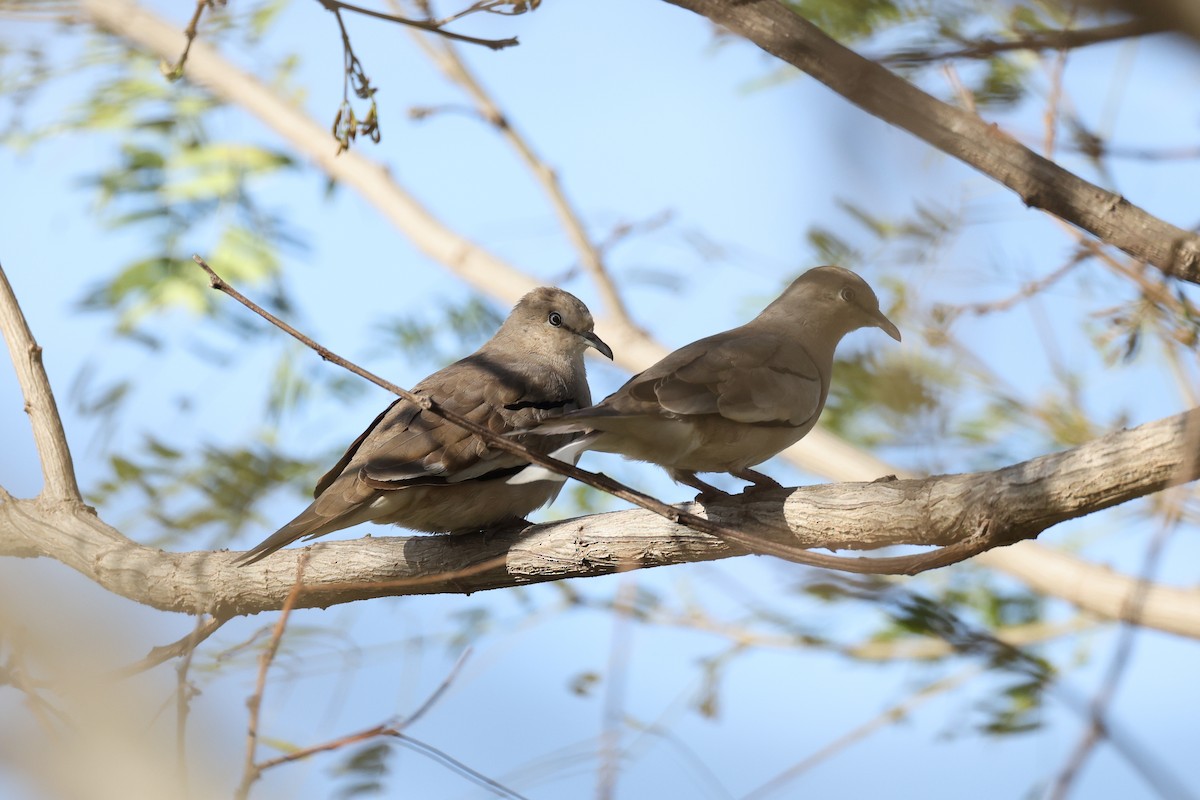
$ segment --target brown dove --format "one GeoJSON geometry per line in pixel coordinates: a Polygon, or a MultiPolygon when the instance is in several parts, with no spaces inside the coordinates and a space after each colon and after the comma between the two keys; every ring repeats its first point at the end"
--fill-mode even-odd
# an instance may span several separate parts
{"type": "MultiPolygon", "coordinates": [[[[316,486],[314,502],[290,522],[238,559],[243,565],[256,562],[299,538],[310,539],[368,521],[397,524],[416,531],[455,532],[481,529],[520,518],[555,499],[562,483],[540,482],[512,486],[504,481],[530,465],[519,457],[488,447],[482,439],[400,398],[375,419],[316,486]]],[[[613,351],[593,332],[593,318],[583,302],[563,290],[542,287],[524,295],[494,336],[471,355],[430,375],[414,387],[414,394],[427,395],[445,407],[499,434],[515,433],[517,439],[544,453],[577,438],[577,434],[532,437],[520,433],[547,419],[591,404],[584,362],[584,350],[592,347],[611,359],[613,351]]]]}
{"type": "MultiPolygon", "coordinates": [[[[838,266],[822,266],[805,272],[755,318],[744,325],[685,345],[634,377],[598,405],[571,412],[538,425],[538,433],[557,434],[580,432],[587,434],[551,454],[573,463],[584,449],[608,452],[664,466],[674,480],[700,490],[702,497],[723,494],[697,477],[696,472],[726,472],[763,488],[779,486],[772,478],[750,469],[801,439],[814,427],[827,399],[836,347],[845,335],[862,327],[878,327],[898,341],[902,338],[896,326],[881,312],[874,290],[857,274],[838,266]]],[[[516,485],[564,478],[541,467],[533,467],[509,480],[516,485]]]]}

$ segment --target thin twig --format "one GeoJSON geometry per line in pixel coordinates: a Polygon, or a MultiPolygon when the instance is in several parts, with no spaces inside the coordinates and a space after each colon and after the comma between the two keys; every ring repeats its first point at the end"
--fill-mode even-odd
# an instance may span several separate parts
{"type": "Polygon", "coordinates": [[[931,53],[927,50],[907,49],[873,58],[878,63],[894,66],[914,66],[931,62],[960,59],[989,59],[998,54],[1015,51],[1067,50],[1134,37],[1164,32],[1167,28],[1160,22],[1146,17],[1130,21],[1084,29],[1072,29],[1029,32],[1019,38],[1007,40],[987,39],[966,40],[959,49],[931,53]]]}
{"type": "Polygon", "coordinates": [[[206,623],[203,617],[198,615],[192,639],[192,645],[187,648],[177,668],[176,713],[177,771],[180,784],[181,798],[185,800],[190,796],[186,751],[186,733],[187,721],[190,709],[190,700],[193,695],[192,689],[188,676],[196,646],[204,637],[199,635],[211,620],[206,623]]]}
{"type": "Polygon", "coordinates": [[[480,786],[489,790],[498,796],[509,798],[513,800],[527,800],[523,796],[460,762],[441,750],[401,732],[394,731],[388,733],[410,748],[446,766],[480,786]]]}
{"type": "MultiPolygon", "coordinates": [[[[529,169],[547,197],[559,220],[601,296],[613,322],[625,327],[636,329],[623,300],[608,271],[599,248],[589,237],[580,215],[567,197],[557,174],[535,151],[527,139],[511,125],[508,117],[465,64],[452,43],[445,40],[439,48],[422,36],[416,34],[415,39],[427,55],[449,79],[459,84],[475,103],[481,117],[492,125],[516,152],[529,169]]],[[[393,7],[398,5],[397,0],[392,0],[393,7]]]]}
{"type": "Polygon", "coordinates": [[[256,769],[260,772],[285,764],[304,759],[319,753],[336,750],[351,744],[390,734],[392,727],[384,723],[367,729],[318,744],[292,751],[280,756],[262,761],[256,765],[256,769]]]}
{"type": "Polygon", "coordinates": [[[185,65],[193,43],[198,33],[198,25],[205,9],[213,6],[215,0],[196,0],[196,7],[189,23],[184,32],[186,41],[182,53],[174,64],[170,64],[164,58],[160,62],[160,71],[167,80],[176,81],[183,77],[185,65]]]}
{"type": "Polygon", "coordinates": [[[982,666],[972,666],[952,675],[935,681],[919,689],[903,701],[893,705],[871,719],[839,737],[743,796],[741,800],[759,800],[782,789],[785,785],[819,764],[884,727],[901,721],[917,707],[939,695],[954,689],[982,672],[982,666]]]}
{"type": "Polygon", "coordinates": [[[260,762],[257,766],[260,773],[271,768],[307,758],[315,754],[339,749],[349,744],[386,735],[393,735],[417,722],[442,696],[457,676],[471,652],[469,647],[460,656],[440,684],[414,712],[399,723],[384,723],[322,743],[303,748],[260,762]]]}
{"type": "Polygon", "coordinates": [[[247,298],[222,279],[199,255],[194,259],[209,276],[212,287],[221,291],[314,350],[325,360],[338,365],[433,414],[478,436],[494,448],[515,455],[618,497],[678,524],[741,546],[755,553],[771,555],[800,564],[844,571],[871,574],[914,574],[960,562],[996,546],[1009,543],[1009,531],[993,530],[989,524],[983,524],[959,542],[917,555],[882,558],[829,556],[774,542],[749,532],[729,528],[684,511],[628,487],[600,473],[593,473],[529,449],[516,441],[494,432],[446,408],[426,395],[417,395],[377,376],[328,350],[247,298]]]}
{"type": "Polygon", "coordinates": [[[1077,249],[1070,259],[1064,264],[1043,277],[1025,282],[1013,295],[997,300],[971,304],[938,306],[937,312],[948,320],[963,314],[982,316],[996,312],[1007,311],[1021,302],[1039,294],[1063,278],[1091,256],[1087,250],[1077,249]]]}
{"type": "Polygon", "coordinates": [[[268,670],[276,655],[291,611],[300,594],[303,583],[303,575],[308,559],[308,553],[302,553],[297,562],[295,582],[284,603],[277,621],[273,629],[271,638],[260,657],[255,691],[247,701],[249,712],[246,747],[242,779],[235,793],[236,800],[245,800],[251,787],[261,774],[261,768],[256,762],[256,755],[261,706],[266,684],[268,670]]]}
{"type": "Polygon", "coordinates": [[[406,728],[411,726],[424,716],[426,712],[436,704],[448,689],[459,673],[472,652],[471,648],[467,647],[460,655],[440,684],[418,708],[404,720],[400,727],[406,728]]]}
{"type": "MultiPolygon", "coordinates": [[[[22,645],[13,642],[8,664],[3,665],[2,673],[7,683],[24,693],[27,707],[49,737],[55,740],[59,738],[59,731],[52,722],[56,721],[69,727],[69,720],[66,715],[38,693],[37,681],[30,678],[27,672],[22,645]]],[[[24,631],[18,629],[16,638],[24,639],[24,631]]]]}
{"type": "Polygon", "coordinates": [[[224,618],[209,617],[186,635],[173,643],[154,647],[145,657],[134,663],[114,671],[109,677],[113,680],[120,680],[146,671],[180,655],[190,657],[195,648],[219,629],[228,620],[224,618]]]}
{"type": "Polygon", "coordinates": [[[406,734],[402,731],[415,723],[441,698],[457,676],[470,653],[469,648],[463,652],[442,681],[422,704],[408,717],[397,723],[384,723],[322,743],[293,751],[259,763],[254,767],[259,774],[271,768],[305,759],[316,754],[333,751],[358,742],[385,736],[395,738],[405,745],[441,763],[480,786],[488,789],[498,796],[524,800],[521,795],[460,762],[444,752],[406,734]]]}
{"type": "Polygon", "coordinates": [[[431,22],[411,19],[376,11],[336,0],[317,0],[323,7],[330,11],[343,10],[427,31],[457,41],[485,46],[493,50],[498,50],[519,44],[518,39],[514,37],[503,39],[486,39],[473,37],[444,30],[435,23],[431,22]]]}
{"type": "Polygon", "coordinates": [[[50,501],[82,504],[83,500],[77,481],[70,451],[63,425],[42,360],[42,349],[36,342],[1,264],[0,267],[0,332],[6,341],[25,403],[41,464],[44,483],[41,497],[50,501]]]}
{"type": "Polygon", "coordinates": [[[631,615],[637,592],[637,580],[631,575],[625,575],[621,582],[613,606],[612,634],[610,643],[599,751],[599,767],[597,777],[596,794],[597,800],[609,800],[616,796],[616,785],[620,770],[621,748],[621,729],[623,725],[626,681],[630,657],[631,627],[631,615]]]}
{"type": "MultiPolygon", "coordinates": [[[[1107,668],[1104,681],[1089,707],[1087,728],[1056,778],[1048,797],[1052,800],[1064,800],[1069,796],[1071,788],[1096,745],[1108,736],[1105,718],[1113,698],[1130,661],[1140,627],[1130,622],[1122,622],[1115,650],[1107,668]]],[[[1144,603],[1146,591],[1151,585],[1167,540],[1176,529],[1182,514],[1182,497],[1171,504],[1160,528],[1150,542],[1145,553],[1137,591],[1129,597],[1125,614],[1135,618],[1144,603]]],[[[1148,781],[1157,787],[1163,796],[1176,796],[1169,790],[1164,794],[1161,782],[1154,774],[1139,770],[1148,781]]],[[[1169,493],[1178,497],[1179,491],[1169,493]]]]}

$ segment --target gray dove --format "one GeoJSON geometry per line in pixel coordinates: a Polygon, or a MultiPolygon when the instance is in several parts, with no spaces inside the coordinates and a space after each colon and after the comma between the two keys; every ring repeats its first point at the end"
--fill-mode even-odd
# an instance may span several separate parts
{"type": "MultiPolygon", "coordinates": [[[[551,454],[573,463],[584,450],[609,452],[664,466],[674,480],[700,490],[702,499],[723,494],[697,477],[696,472],[727,472],[760,488],[779,487],[773,479],[751,469],[802,438],[814,427],[827,399],[836,346],[846,334],[863,327],[878,327],[898,341],[902,338],[896,326],[881,312],[874,290],[857,274],[838,266],[823,266],[806,271],[754,319],[740,327],[710,336],[678,349],[632,379],[596,406],[571,412],[538,425],[537,432],[551,434],[582,432],[587,434],[551,454]]],[[[509,480],[513,485],[564,479],[561,475],[537,466],[509,480]]]]}
{"type": "MultiPolygon", "coordinates": [[[[519,457],[488,447],[482,439],[399,398],[375,419],[316,486],[314,502],[294,519],[241,557],[242,565],[253,563],[300,538],[310,539],[368,521],[398,524],[413,530],[432,532],[463,532],[518,519],[555,499],[562,483],[540,482],[513,486],[504,481],[530,465],[519,457]]],[[[429,396],[445,407],[499,434],[516,433],[516,438],[543,453],[567,443],[579,435],[535,436],[519,434],[545,420],[591,404],[584,362],[584,350],[592,347],[611,359],[613,351],[593,332],[593,318],[583,302],[560,289],[541,287],[524,296],[492,338],[471,355],[430,375],[414,387],[414,394],[429,396]]]]}

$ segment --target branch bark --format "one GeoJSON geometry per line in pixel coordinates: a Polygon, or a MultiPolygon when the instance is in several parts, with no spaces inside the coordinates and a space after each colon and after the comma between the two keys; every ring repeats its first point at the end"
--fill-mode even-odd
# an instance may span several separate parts
{"type": "Polygon", "coordinates": [[[69,447],[52,389],[42,361],[42,349],[35,341],[2,266],[0,266],[0,332],[7,344],[12,362],[25,399],[25,410],[29,417],[43,472],[44,486],[41,496],[45,502],[82,502],[69,447]]]}
{"type": "Polygon", "coordinates": [[[1159,219],[1119,195],[1100,188],[1030,150],[978,116],[940,101],[893,73],[836,42],[803,17],[776,0],[666,0],[705,17],[756,44],[765,51],[797,67],[874,116],[903,129],[1015,191],[1026,205],[1047,211],[1173,277],[1200,284],[1200,236],[1159,219]]]}
{"type": "MultiPolygon", "coordinates": [[[[308,556],[304,589],[295,607],[323,607],[372,597],[435,593],[462,593],[742,555],[746,550],[640,510],[594,515],[506,532],[453,536],[388,537],[323,543],[283,552],[246,569],[234,566],[235,554],[211,552],[167,553],[133,543],[81,507],[64,504],[48,507],[36,500],[12,500],[0,505],[0,555],[45,556],[59,560],[110,591],[158,609],[224,617],[280,609],[295,584],[297,558],[308,556]]],[[[985,528],[1004,542],[1033,538],[1052,525],[1200,477],[1200,449],[1194,445],[1200,428],[1200,409],[1103,437],[1085,445],[990,472],[857,484],[830,484],[735,497],[725,504],[679,506],[728,527],[770,527],[781,546],[861,550],[897,545],[947,546],[961,540],[965,532],[985,528]]],[[[1137,623],[1200,639],[1200,591],[1155,587],[1136,616],[1137,623]]],[[[1103,584],[1086,590],[1105,594],[1114,587],[1103,584]]],[[[1126,606],[1110,616],[1130,613],[1126,606]]]]}

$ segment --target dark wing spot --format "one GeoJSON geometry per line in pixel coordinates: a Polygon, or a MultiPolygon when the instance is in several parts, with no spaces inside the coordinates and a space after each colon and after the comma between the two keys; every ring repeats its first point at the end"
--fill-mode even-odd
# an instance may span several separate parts
{"type": "Polygon", "coordinates": [[[504,408],[510,411],[518,411],[530,408],[541,410],[551,410],[564,407],[569,404],[576,404],[574,397],[560,400],[534,401],[522,401],[515,403],[505,405],[504,408]]]}

